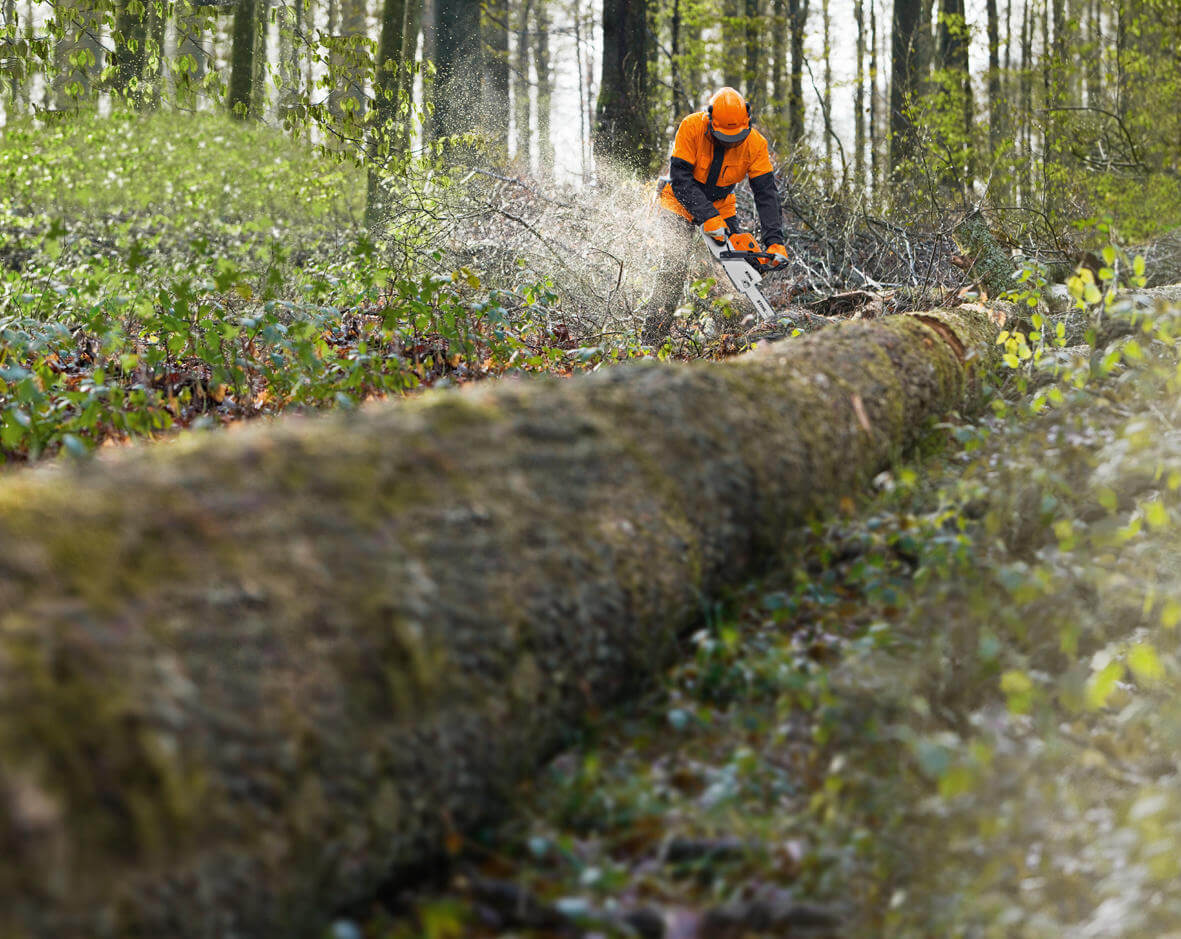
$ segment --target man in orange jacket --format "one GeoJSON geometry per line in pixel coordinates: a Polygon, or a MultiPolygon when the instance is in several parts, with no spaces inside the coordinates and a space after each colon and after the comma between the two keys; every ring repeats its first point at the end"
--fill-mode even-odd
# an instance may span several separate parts
{"type": "MultiPolygon", "coordinates": [[[[767,263],[773,267],[786,263],[779,198],[766,138],[751,126],[750,107],[739,92],[727,86],[714,93],[705,111],[693,113],[682,120],[677,131],[670,162],[670,180],[661,190],[659,201],[662,211],[662,253],[657,291],[650,302],[644,325],[644,339],[655,343],[667,337],[688,270],[692,236],[697,226],[718,243],[741,232],[736,220],[735,185],[749,177],[767,252],[782,257],[767,263]]],[[[749,235],[735,247],[757,247],[749,235]]]]}

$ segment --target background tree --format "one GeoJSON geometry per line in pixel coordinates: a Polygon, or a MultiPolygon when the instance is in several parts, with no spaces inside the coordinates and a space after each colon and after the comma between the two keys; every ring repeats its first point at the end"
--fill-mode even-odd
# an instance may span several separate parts
{"type": "Polygon", "coordinates": [[[515,149],[518,159],[528,166],[530,159],[531,144],[530,123],[530,15],[534,0],[517,0],[518,5],[515,15],[515,62],[513,78],[514,99],[515,149]]]}
{"type": "Polygon", "coordinates": [[[253,117],[252,108],[253,97],[255,33],[257,28],[255,0],[237,0],[233,22],[232,68],[227,101],[230,113],[242,118],[253,117]]]}
{"type": "Polygon", "coordinates": [[[915,129],[910,109],[918,75],[918,46],[920,19],[922,5],[921,0],[894,0],[892,35],[890,101],[890,166],[892,171],[897,171],[905,159],[913,153],[915,142],[915,129]]]}
{"type": "Polygon", "coordinates": [[[434,114],[432,124],[433,135],[437,138],[468,133],[477,127],[478,109],[473,106],[473,99],[479,87],[481,67],[481,5],[479,0],[436,0],[434,11],[434,61],[436,72],[433,93],[434,114]]]}
{"type": "Polygon", "coordinates": [[[135,103],[140,103],[142,90],[141,85],[146,58],[147,29],[145,5],[139,0],[120,0],[117,10],[114,35],[114,49],[110,61],[114,68],[114,87],[117,92],[135,103]]]}
{"type": "Polygon", "coordinates": [[[743,26],[744,44],[744,59],[743,84],[738,87],[745,95],[754,113],[761,113],[766,99],[767,67],[769,58],[761,13],[760,0],[745,0],[745,21],[743,26]]]}
{"type": "Polygon", "coordinates": [[[369,127],[367,140],[369,164],[366,209],[366,226],[375,233],[384,221],[391,192],[387,182],[388,165],[404,150],[405,134],[402,128],[408,117],[411,72],[408,46],[417,40],[418,19],[414,12],[419,6],[418,0],[383,0],[380,36],[374,78],[374,119],[369,127]]]}
{"type": "Polygon", "coordinates": [[[741,55],[744,37],[742,0],[721,0],[721,44],[715,48],[715,58],[720,62],[722,81],[725,85],[736,88],[741,88],[744,82],[744,61],[741,55]]]}
{"type": "Polygon", "coordinates": [[[793,146],[797,146],[805,140],[805,111],[803,87],[805,29],[808,15],[809,0],[787,0],[791,58],[790,75],[790,89],[788,101],[788,114],[789,140],[793,146]]]}
{"type": "Polygon", "coordinates": [[[856,68],[853,103],[854,117],[854,178],[856,187],[862,187],[866,184],[864,159],[866,142],[865,131],[865,84],[866,80],[865,63],[866,41],[864,0],[853,0],[856,29],[856,68]]]}
{"type": "Polygon", "coordinates": [[[510,116],[509,8],[509,0],[485,0],[483,7],[482,28],[484,47],[484,62],[481,87],[481,121],[491,142],[501,150],[507,153],[510,116]]]}
{"type": "Polygon", "coordinates": [[[639,172],[647,172],[652,168],[655,152],[649,103],[648,61],[651,38],[648,22],[648,1],[604,0],[603,11],[602,73],[596,111],[595,152],[599,159],[629,167],[639,172]]]}
{"type": "Polygon", "coordinates": [[[551,134],[552,84],[550,50],[550,16],[545,3],[539,3],[533,8],[534,56],[534,66],[537,76],[537,134],[540,164],[543,171],[552,169],[555,157],[551,134]]]}

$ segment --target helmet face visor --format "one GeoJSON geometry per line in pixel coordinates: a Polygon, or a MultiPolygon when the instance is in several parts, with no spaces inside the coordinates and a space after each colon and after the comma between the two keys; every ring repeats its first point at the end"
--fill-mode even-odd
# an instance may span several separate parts
{"type": "Polygon", "coordinates": [[[719,125],[715,123],[711,123],[710,129],[713,136],[720,141],[730,144],[739,143],[746,139],[750,132],[750,126],[736,125],[731,126],[719,125]]]}

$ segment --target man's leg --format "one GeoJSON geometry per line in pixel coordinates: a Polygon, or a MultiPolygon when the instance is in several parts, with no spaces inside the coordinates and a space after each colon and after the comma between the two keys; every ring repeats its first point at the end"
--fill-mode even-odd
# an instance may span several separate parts
{"type": "Polygon", "coordinates": [[[656,288],[646,307],[642,336],[644,344],[656,345],[669,336],[675,311],[683,294],[689,266],[695,226],[690,221],[670,212],[662,212],[659,229],[660,241],[656,279],[656,288]]]}

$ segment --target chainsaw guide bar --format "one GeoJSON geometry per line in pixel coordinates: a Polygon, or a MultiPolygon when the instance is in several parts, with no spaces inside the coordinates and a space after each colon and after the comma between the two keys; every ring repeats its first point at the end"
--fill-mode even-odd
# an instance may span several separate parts
{"type": "Polygon", "coordinates": [[[766,321],[775,320],[776,314],[759,287],[764,277],[758,269],[759,261],[777,259],[779,256],[760,251],[741,251],[733,249],[728,236],[722,244],[707,236],[703,236],[712,255],[722,266],[735,289],[750,301],[761,319],[766,321]]]}

